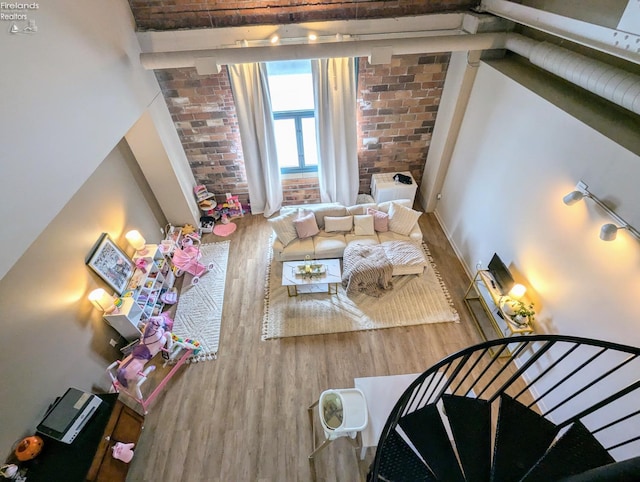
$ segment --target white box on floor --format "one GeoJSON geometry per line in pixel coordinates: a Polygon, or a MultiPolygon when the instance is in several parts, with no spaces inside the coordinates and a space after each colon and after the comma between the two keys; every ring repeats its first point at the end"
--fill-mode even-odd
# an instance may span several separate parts
{"type": "Polygon", "coordinates": [[[373,174],[371,182],[371,193],[376,203],[400,199],[410,199],[414,202],[417,185],[409,171],[399,173],[407,176],[411,178],[411,184],[405,184],[395,181],[393,178],[398,172],[373,174]]]}

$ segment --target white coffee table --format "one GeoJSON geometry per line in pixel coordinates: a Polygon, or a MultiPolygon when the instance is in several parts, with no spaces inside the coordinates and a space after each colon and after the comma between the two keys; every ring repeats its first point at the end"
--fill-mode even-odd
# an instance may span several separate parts
{"type": "Polygon", "coordinates": [[[305,277],[297,275],[298,266],[304,265],[305,261],[289,261],[283,262],[282,269],[282,285],[287,287],[288,295],[293,296],[304,293],[320,293],[337,294],[338,284],[342,282],[341,274],[340,259],[325,259],[321,260],[313,260],[313,264],[323,264],[326,268],[323,274],[310,277],[305,277]]]}

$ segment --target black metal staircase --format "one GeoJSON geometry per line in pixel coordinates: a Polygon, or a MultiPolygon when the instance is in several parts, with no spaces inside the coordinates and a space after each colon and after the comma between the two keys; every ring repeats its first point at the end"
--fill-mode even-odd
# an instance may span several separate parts
{"type": "Polygon", "coordinates": [[[571,482],[640,480],[640,348],[583,338],[557,335],[532,335],[489,341],[463,350],[444,359],[419,376],[407,389],[396,404],[385,425],[367,478],[368,482],[385,481],[458,481],[525,482],[566,480],[571,482]]]}

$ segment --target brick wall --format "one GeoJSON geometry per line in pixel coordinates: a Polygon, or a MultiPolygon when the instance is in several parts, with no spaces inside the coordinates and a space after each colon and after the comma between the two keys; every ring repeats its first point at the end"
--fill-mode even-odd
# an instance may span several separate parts
{"type": "Polygon", "coordinates": [[[164,30],[182,28],[210,28],[248,25],[285,24],[326,20],[338,20],[393,17],[467,10],[480,4],[479,0],[329,0],[310,2],[301,2],[297,0],[224,0],[129,0],[138,30],[164,30]]]}
{"type": "Polygon", "coordinates": [[[358,113],[358,157],[360,172],[360,192],[370,193],[371,174],[383,172],[410,171],[418,184],[420,184],[443,87],[450,56],[445,54],[393,56],[390,65],[369,65],[366,58],[360,58],[358,87],[360,106],[358,113]]]}
{"type": "MultiPolygon", "coordinates": [[[[359,192],[369,193],[371,174],[381,172],[409,171],[420,184],[449,59],[449,54],[393,56],[391,65],[370,66],[365,58],[359,60],[357,131],[358,155],[360,178],[359,192]]],[[[197,183],[204,184],[220,201],[227,192],[237,195],[244,204],[249,201],[248,189],[235,108],[226,68],[218,75],[199,76],[193,68],[158,70],[156,74],[197,183]]],[[[296,179],[287,177],[283,182],[284,205],[320,202],[317,177],[296,179]]]]}
{"type": "Polygon", "coordinates": [[[235,107],[226,68],[224,66],[220,74],[199,76],[194,68],[185,68],[156,71],[156,75],[197,183],[206,185],[208,190],[215,194],[219,201],[225,198],[225,193],[237,194],[242,202],[248,202],[248,188],[235,107]]]}

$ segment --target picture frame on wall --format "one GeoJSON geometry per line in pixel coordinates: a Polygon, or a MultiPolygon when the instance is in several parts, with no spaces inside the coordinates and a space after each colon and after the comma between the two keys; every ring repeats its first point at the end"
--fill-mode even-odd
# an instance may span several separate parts
{"type": "Polygon", "coordinates": [[[87,256],[85,263],[96,273],[120,296],[126,289],[135,269],[134,263],[113,241],[107,233],[102,233],[87,256]]]}

